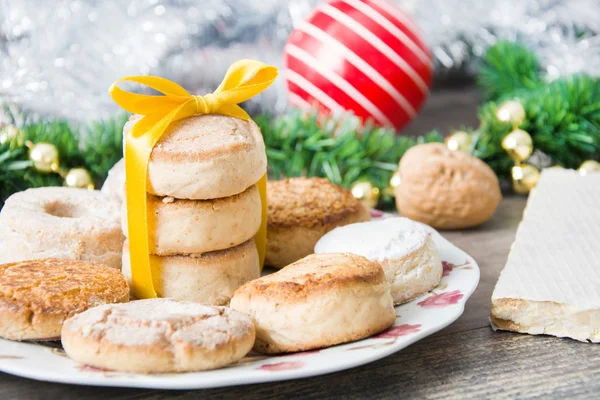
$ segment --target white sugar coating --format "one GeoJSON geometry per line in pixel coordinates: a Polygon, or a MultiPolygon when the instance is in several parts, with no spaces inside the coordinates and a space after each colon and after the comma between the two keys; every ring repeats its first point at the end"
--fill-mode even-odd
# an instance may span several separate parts
{"type": "Polygon", "coordinates": [[[317,242],[314,253],[349,252],[363,256],[372,261],[381,261],[401,258],[421,247],[425,244],[430,234],[419,224],[409,219],[399,217],[352,224],[336,228],[325,235],[317,242]]]}
{"type": "Polygon", "coordinates": [[[211,348],[245,336],[252,329],[252,322],[249,316],[228,308],[204,305],[193,302],[177,301],[169,299],[149,299],[125,303],[104,305],[90,309],[73,317],[65,323],[66,329],[73,332],[78,332],[83,336],[89,336],[116,344],[133,346],[156,345],[169,346],[176,342],[211,348]]]}

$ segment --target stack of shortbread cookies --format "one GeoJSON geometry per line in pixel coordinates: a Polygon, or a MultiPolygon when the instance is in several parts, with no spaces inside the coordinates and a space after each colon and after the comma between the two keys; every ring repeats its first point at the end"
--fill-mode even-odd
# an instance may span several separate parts
{"type": "MultiPolygon", "coordinates": [[[[233,292],[245,282],[259,277],[260,270],[258,253],[253,238],[260,226],[262,209],[260,195],[256,184],[265,173],[267,163],[264,143],[258,126],[253,122],[220,115],[198,115],[172,123],[152,151],[148,167],[148,228],[151,270],[155,289],[159,296],[218,305],[228,304],[233,292]]],[[[123,253],[123,272],[131,280],[128,243],[126,240],[123,253]]],[[[127,236],[127,212],[123,211],[123,230],[127,236]]],[[[125,125],[125,134],[135,124],[134,120],[125,125]]]]}

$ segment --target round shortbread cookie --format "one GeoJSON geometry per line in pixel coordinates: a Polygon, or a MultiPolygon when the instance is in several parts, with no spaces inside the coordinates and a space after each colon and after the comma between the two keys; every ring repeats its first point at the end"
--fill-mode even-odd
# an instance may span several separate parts
{"type": "Polygon", "coordinates": [[[291,178],[286,180],[276,181],[269,181],[267,190],[268,204],[267,244],[265,264],[278,268],[284,267],[312,253],[316,243],[323,235],[336,227],[358,222],[371,220],[369,210],[347,190],[322,178],[291,178]]]}
{"type": "Polygon", "coordinates": [[[98,191],[60,187],[42,187],[15,193],[7,199],[0,213],[0,263],[36,259],[51,258],[81,260],[103,264],[115,268],[121,268],[121,255],[124,238],[121,228],[120,205],[118,201],[98,191]]]}
{"type": "MultiPolygon", "coordinates": [[[[198,115],[180,120],[171,124],[152,150],[148,166],[148,192],[158,196],[169,196],[181,199],[211,199],[231,196],[242,192],[257,182],[266,172],[267,162],[264,142],[259,128],[252,120],[246,121],[232,117],[214,114],[215,115],[198,115]]],[[[125,135],[137,121],[133,119],[124,126],[125,135]]]]}
{"type": "Polygon", "coordinates": [[[253,319],[257,329],[254,350],[264,353],[296,352],[325,347],[361,339],[380,332],[392,325],[395,320],[395,312],[388,282],[381,266],[361,256],[348,253],[312,254],[274,273],[249,282],[236,291],[231,301],[231,307],[250,315],[253,319]]]}
{"type": "MultiPolygon", "coordinates": [[[[215,305],[227,305],[234,292],[245,283],[260,276],[260,269],[258,255],[254,239],[250,239],[244,243],[233,248],[191,256],[150,256],[150,262],[155,290],[160,297],[171,298],[179,300],[186,300],[215,305]]],[[[123,273],[130,282],[131,274],[128,244],[126,240],[123,250],[123,273]]]]}
{"type": "MultiPolygon", "coordinates": [[[[260,227],[262,210],[260,197],[257,187],[253,185],[242,193],[225,198],[210,200],[180,200],[169,197],[161,198],[151,195],[147,197],[149,232],[149,245],[150,253],[163,256],[171,255],[197,254],[230,248],[245,242],[254,236],[260,227]]],[[[123,231],[127,237],[127,221],[126,206],[123,202],[122,220],[123,224],[123,231]]]]}
{"type": "Polygon", "coordinates": [[[363,256],[372,261],[377,262],[383,267],[387,278],[391,285],[391,293],[395,304],[407,302],[435,288],[440,283],[443,271],[438,250],[433,241],[431,234],[420,224],[405,218],[387,218],[382,220],[353,224],[335,229],[321,238],[315,247],[315,253],[350,252],[363,256]]]}
{"type": "Polygon", "coordinates": [[[255,328],[249,316],[225,307],[216,307],[190,302],[181,302],[169,299],[147,299],[124,304],[99,306],[77,315],[65,322],[62,332],[62,343],[67,355],[75,361],[96,367],[128,372],[149,373],[183,372],[215,369],[240,360],[251,350],[255,336],[255,328]]]}
{"type": "Polygon", "coordinates": [[[129,288],[123,275],[116,269],[85,262],[70,260],[45,259],[12,263],[0,265],[0,337],[15,340],[40,340],[55,339],[59,337],[64,320],[89,308],[108,303],[125,302],[129,301],[129,288]]]}

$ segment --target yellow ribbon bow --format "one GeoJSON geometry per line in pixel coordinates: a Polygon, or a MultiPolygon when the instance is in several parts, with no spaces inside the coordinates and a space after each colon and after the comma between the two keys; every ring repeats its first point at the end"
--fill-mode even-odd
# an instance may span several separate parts
{"type": "MultiPolygon", "coordinates": [[[[128,233],[133,295],[139,299],[157,297],[152,277],[149,254],[147,207],[146,199],[148,162],[153,148],[170,124],[178,120],[198,114],[219,114],[249,120],[248,114],[236,104],[246,101],[266,89],[277,77],[278,69],[253,60],[240,60],[230,66],[222,82],[214,93],[203,96],[190,95],[182,86],[164,78],[149,76],[134,76],[122,78],[111,85],[109,92],[115,102],[124,109],[135,114],[140,114],[145,117],[137,121],[125,138],[126,193],[128,220],[128,233]],[[124,81],[139,83],[162,93],[164,96],[145,95],[128,92],[119,88],[117,84],[124,81]]],[[[264,261],[266,238],[266,173],[257,184],[260,192],[262,205],[262,218],[261,227],[255,238],[261,265],[264,261]]]]}

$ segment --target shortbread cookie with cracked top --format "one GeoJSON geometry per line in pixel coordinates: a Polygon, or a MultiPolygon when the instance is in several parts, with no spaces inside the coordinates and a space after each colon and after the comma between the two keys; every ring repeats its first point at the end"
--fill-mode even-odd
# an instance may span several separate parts
{"type": "Polygon", "coordinates": [[[62,344],[68,356],[78,362],[100,368],[129,372],[148,373],[182,372],[215,369],[239,360],[251,350],[255,336],[255,329],[251,319],[247,315],[225,307],[210,306],[192,302],[182,302],[169,299],[149,299],[131,302],[127,304],[99,306],[77,315],[65,322],[62,332],[62,344]]]}

